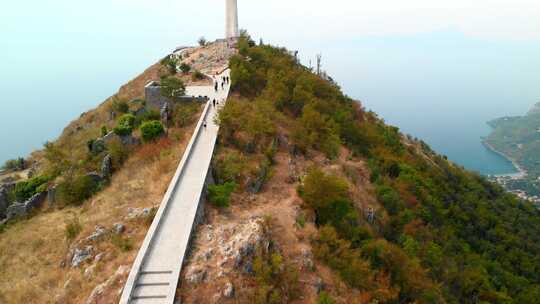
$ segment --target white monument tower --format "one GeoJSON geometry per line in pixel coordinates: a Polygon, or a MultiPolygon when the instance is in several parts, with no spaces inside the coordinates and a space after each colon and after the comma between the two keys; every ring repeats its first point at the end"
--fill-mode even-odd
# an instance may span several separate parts
{"type": "Polygon", "coordinates": [[[236,38],[239,37],[238,21],[238,17],[237,0],[226,0],[226,39],[236,38]]]}

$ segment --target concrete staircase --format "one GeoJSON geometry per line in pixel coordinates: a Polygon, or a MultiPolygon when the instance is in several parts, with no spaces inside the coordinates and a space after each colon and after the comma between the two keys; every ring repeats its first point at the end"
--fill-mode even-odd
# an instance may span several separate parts
{"type": "MultiPolygon", "coordinates": [[[[217,93],[213,86],[197,87],[186,87],[187,94],[195,96],[207,96],[211,99],[206,105],[189,144],[152,223],[134,263],[121,297],[120,304],[146,303],[173,304],[184,258],[189,248],[189,243],[192,233],[203,210],[203,193],[207,179],[211,177],[208,173],[216,142],[219,128],[214,122],[214,118],[217,113],[218,107],[214,107],[212,103],[213,98],[220,102],[222,106],[228,95],[230,85],[225,85],[223,90],[220,83],[217,93]]],[[[229,76],[230,71],[226,70],[216,78],[220,80],[222,76],[229,76]]]]}

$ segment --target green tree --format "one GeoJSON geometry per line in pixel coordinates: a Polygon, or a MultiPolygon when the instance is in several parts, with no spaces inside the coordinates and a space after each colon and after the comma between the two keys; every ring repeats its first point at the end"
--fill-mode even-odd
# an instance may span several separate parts
{"type": "Polygon", "coordinates": [[[181,79],[177,78],[173,76],[169,76],[162,79],[160,83],[161,87],[160,91],[162,96],[175,100],[180,97],[184,96],[185,92],[185,86],[181,79]]]}

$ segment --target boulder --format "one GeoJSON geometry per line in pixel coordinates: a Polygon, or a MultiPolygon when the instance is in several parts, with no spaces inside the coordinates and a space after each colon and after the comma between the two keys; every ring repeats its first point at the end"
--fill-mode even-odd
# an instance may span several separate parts
{"type": "Polygon", "coordinates": [[[83,249],[75,248],[72,259],[71,260],[71,267],[73,268],[77,267],[83,263],[84,262],[92,258],[93,248],[92,246],[87,246],[83,249]]]}
{"type": "Polygon", "coordinates": [[[108,179],[112,174],[112,157],[108,154],[107,154],[102,161],[101,168],[101,176],[104,178],[108,179]]]}

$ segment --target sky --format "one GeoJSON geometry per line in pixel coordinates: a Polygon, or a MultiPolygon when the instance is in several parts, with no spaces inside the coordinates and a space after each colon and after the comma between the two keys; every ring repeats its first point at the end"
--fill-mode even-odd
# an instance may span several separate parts
{"type": "MultiPolygon", "coordinates": [[[[487,132],[485,121],[499,116],[523,114],[533,104],[540,101],[540,87],[537,83],[540,66],[540,2],[528,0],[454,0],[450,1],[420,0],[397,1],[391,0],[366,1],[348,0],[291,0],[254,1],[238,0],[240,28],[246,28],[257,41],[261,36],[265,42],[298,50],[301,58],[307,66],[319,52],[323,57],[323,67],[343,88],[346,93],[406,132],[425,139],[436,148],[463,163],[470,151],[468,145],[449,145],[468,132],[470,142],[479,143],[479,137],[487,132]]],[[[38,147],[47,139],[54,138],[69,121],[114,93],[118,87],[178,46],[193,45],[201,35],[210,40],[224,37],[225,0],[174,1],[170,0],[20,0],[3,3],[0,12],[0,68],[0,140],[16,149],[4,154],[0,146],[0,161],[8,155],[13,157],[38,147]],[[34,127],[41,120],[39,128],[34,127]]],[[[474,159],[468,165],[474,167],[474,159]]]]}

